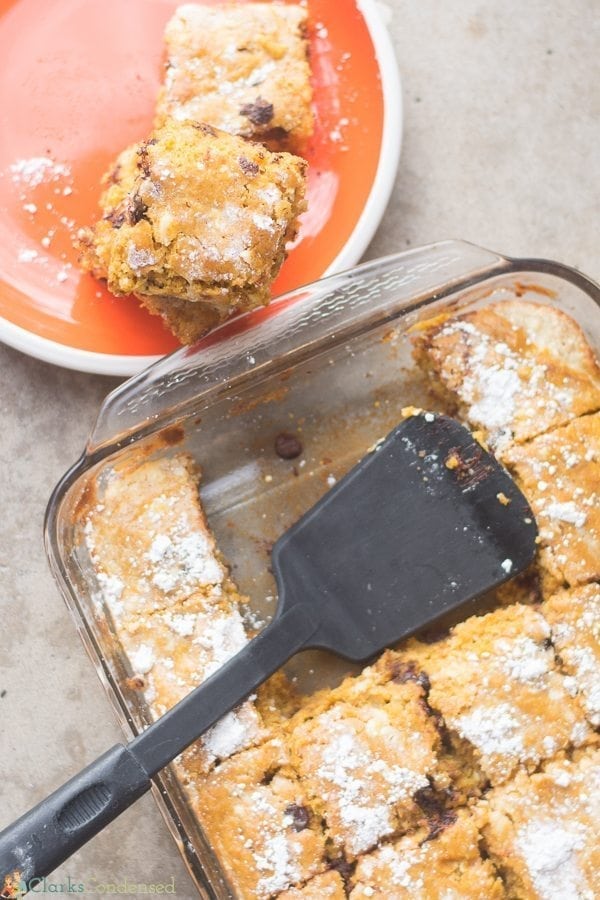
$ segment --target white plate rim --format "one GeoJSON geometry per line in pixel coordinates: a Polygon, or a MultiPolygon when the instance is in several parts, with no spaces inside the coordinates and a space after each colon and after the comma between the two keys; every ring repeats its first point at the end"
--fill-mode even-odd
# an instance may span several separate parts
{"type": "MultiPolygon", "coordinates": [[[[363,16],[373,43],[381,77],[383,100],[383,122],[381,148],[376,174],[363,210],[348,240],[340,252],[324,273],[323,277],[337,273],[358,263],[369,244],[383,216],[393,188],[401,152],[403,124],[401,78],[391,38],[378,0],[356,0],[357,7],[363,16]]],[[[163,357],[157,356],[107,354],[73,347],[43,337],[0,317],[0,342],[41,361],[76,371],[95,374],[127,377],[136,374],[163,357]]]]}

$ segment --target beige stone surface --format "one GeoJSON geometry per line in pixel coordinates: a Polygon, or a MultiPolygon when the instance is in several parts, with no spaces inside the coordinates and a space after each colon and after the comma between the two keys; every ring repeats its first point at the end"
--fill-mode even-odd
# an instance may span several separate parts
{"type": "MultiPolygon", "coordinates": [[[[391,28],[403,76],[405,109],[403,154],[390,206],[368,253],[369,258],[444,238],[463,238],[514,256],[547,256],[578,267],[593,277],[600,278],[597,235],[600,174],[600,59],[597,53],[600,31],[596,0],[507,2],[472,0],[441,3],[430,0],[386,0],[392,15],[391,28]]],[[[117,381],[53,368],[0,345],[2,433],[0,440],[0,793],[0,827],[120,738],[111,709],[47,568],[42,543],[43,514],[52,487],[81,450],[102,398],[117,381]]],[[[77,879],[164,881],[174,876],[178,897],[193,900],[196,894],[152,799],[146,798],[56,872],[55,881],[70,875],[77,879]]]]}

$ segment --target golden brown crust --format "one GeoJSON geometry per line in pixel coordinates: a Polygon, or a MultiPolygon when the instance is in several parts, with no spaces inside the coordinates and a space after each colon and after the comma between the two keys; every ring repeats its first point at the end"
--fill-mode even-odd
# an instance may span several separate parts
{"type": "Polygon", "coordinates": [[[310,880],[305,886],[298,888],[293,888],[278,895],[278,900],[312,900],[345,900],[347,895],[344,887],[344,883],[338,872],[333,869],[310,880]]]}
{"type": "Polygon", "coordinates": [[[178,8],[165,29],[167,57],[165,80],[158,97],[156,120],[161,125],[168,118],[205,122],[227,132],[263,142],[276,149],[301,146],[312,133],[311,91],[306,34],[307,12],[300,6],[275,2],[209,6],[186,4],[178,8]]]}
{"type": "Polygon", "coordinates": [[[286,751],[281,741],[275,740],[237,755],[225,762],[206,779],[194,802],[193,807],[234,887],[236,898],[267,898],[305,881],[326,868],[325,839],[319,819],[310,808],[304,788],[289,765],[286,751]]]}
{"type": "Polygon", "coordinates": [[[295,237],[298,216],[304,209],[306,162],[288,153],[274,153],[203,124],[169,121],[153,132],[147,140],[124,151],[105,178],[106,189],[100,201],[103,216],[94,227],[80,231],[81,265],[100,278],[106,278],[109,290],[117,296],[135,293],[152,312],[162,316],[179,338],[190,342],[233,313],[269,303],[271,285],[286,255],[286,244],[295,237]]]}
{"type": "Polygon", "coordinates": [[[557,586],[582,584],[600,578],[600,413],[576,419],[567,425],[539,436],[526,445],[512,447],[506,454],[506,462],[533,508],[539,528],[541,566],[549,574],[546,590],[553,584],[557,586]]]}
{"type": "Polygon", "coordinates": [[[505,895],[502,883],[489,860],[482,858],[479,846],[480,834],[475,817],[466,811],[457,813],[456,820],[431,841],[418,834],[405,837],[361,858],[353,878],[354,887],[350,894],[351,900],[365,900],[372,897],[394,898],[394,900],[438,900],[443,897],[462,898],[466,900],[499,900],[505,895]]]}
{"type": "Polygon", "coordinates": [[[548,764],[543,772],[529,776],[522,772],[509,784],[491,792],[480,806],[486,822],[483,831],[488,852],[504,878],[510,898],[544,898],[560,900],[568,898],[593,898],[600,895],[600,846],[597,840],[597,814],[600,807],[600,750],[591,750],[576,755],[574,761],[562,760],[548,764]]]}
{"type": "MultiPolygon", "coordinates": [[[[152,459],[109,473],[85,519],[85,536],[98,583],[99,597],[112,618],[116,635],[129,661],[129,687],[143,694],[151,718],[160,717],[247,644],[249,637],[241,615],[248,599],[239,594],[218,551],[198,498],[198,470],[190,455],[181,452],[172,457],[152,459]]],[[[265,739],[298,704],[283,673],[263,685],[259,694],[228,714],[186,752],[176,765],[183,781],[193,790],[192,781],[199,781],[215,762],[265,739]]]]}
{"type": "Polygon", "coordinates": [[[600,726],[600,584],[590,584],[584,586],[559,592],[543,604],[542,612],[552,628],[552,639],[564,670],[572,679],[590,723],[596,727],[600,726]]]}
{"type": "Polygon", "coordinates": [[[435,784],[439,735],[424,703],[423,689],[416,681],[391,681],[387,667],[379,664],[364,671],[359,677],[346,679],[337,689],[317,693],[289,722],[288,739],[290,758],[302,781],[312,806],[324,818],[332,843],[350,859],[376,845],[381,838],[394,833],[403,833],[426,817],[418,801],[419,793],[435,784]]]}
{"type": "Polygon", "coordinates": [[[198,498],[199,471],[191,456],[181,453],[172,457],[143,462],[122,472],[115,470],[105,475],[99,502],[90,510],[85,527],[85,539],[97,576],[102,594],[114,620],[127,626],[132,618],[148,615],[177,605],[197,596],[219,603],[232,588],[198,498]]]}
{"type": "Polygon", "coordinates": [[[400,654],[401,658],[416,665],[429,678],[430,688],[428,697],[431,707],[440,712],[447,728],[457,737],[456,748],[460,756],[462,741],[470,746],[485,776],[493,785],[505,781],[521,768],[532,770],[562,749],[583,744],[592,737],[579,703],[571,696],[569,684],[557,669],[550,641],[550,628],[541,614],[530,607],[514,605],[480,617],[472,617],[454,628],[448,638],[431,645],[413,641],[400,654]]]}
{"type": "Polygon", "coordinates": [[[519,300],[491,303],[473,312],[449,318],[418,334],[415,339],[415,358],[430,378],[432,386],[452,412],[457,412],[472,427],[481,429],[493,449],[500,454],[514,442],[520,443],[567,422],[572,418],[600,409],[600,370],[590,347],[580,327],[565,313],[550,306],[519,300]]]}

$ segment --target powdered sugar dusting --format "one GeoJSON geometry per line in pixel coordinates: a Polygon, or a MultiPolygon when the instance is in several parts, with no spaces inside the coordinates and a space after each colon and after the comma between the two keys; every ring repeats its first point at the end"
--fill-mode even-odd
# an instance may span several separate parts
{"type": "Polygon", "coordinates": [[[185,533],[188,523],[184,518],[178,522],[172,534],[160,534],[155,537],[147,554],[147,559],[153,569],[152,580],[157,587],[166,592],[186,586],[218,584],[223,578],[224,573],[221,565],[216,559],[212,542],[204,532],[185,533]]]}
{"type": "Polygon", "coordinates": [[[512,439],[516,428],[527,427],[528,422],[560,416],[572,408],[575,392],[566,384],[555,384],[548,377],[548,367],[526,349],[518,353],[505,341],[497,339],[474,325],[472,321],[457,319],[447,323],[439,332],[442,339],[458,335],[460,339],[459,343],[444,362],[450,381],[456,380],[456,372],[466,369],[461,383],[455,387],[460,398],[468,407],[468,415],[471,422],[487,429],[492,446],[502,450],[512,439]]]}
{"type": "Polygon", "coordinates": [[[267,873],[260,878],[257,884],[257,895],[262,898],[267,897],[285,889],[301,879],[302,875],[297,862],[290,850],[288,837],[283,833],[276,833],[266,837],[261,851],[255,855],[255,864],[258,870],[267,873]]]}
{"type": "Polygon", "coordinates": [[[517,835],[516,845],[523,857],[540,900],[567,900],[567,898],[588,897],[592,900],[592,894],[585,890],[586,885],[577,860],[577,852],[585,846],[585,831],[575,822],[546,820],[544,821],[533,821],[524,826],[517,835]]]}
{"type": "Polygon", "coordinates": [[[247,747],[260,736],[261,729],[258,714],[251,703],[246,703],[242,707],[232,711],[225,716],[205,734],[202,740],[206,749],[214,759],[224,759],[247,747]]]}
{"type": "Polygon", "coordinates": [[[572,501],[561,502],[553,501],[545,505],[544,512],[549,518],[569,523],[579,527],[583,527],[587,519],[587,514],[583,511],[577,508],[576,504],[572,501]]]}
{"type": "Polygon", "coordinates": [[[157,261],[156,256],[149,250],[136,247],[132,242],[129,243],[127,254],[127,260],[128,264],[135,273],[139,274],[142,269],[154,265],[157,261]]]}
{"type": "Polygon", "coordinates": [[[484,755],[491,756],[499,754],[519,759],[524,753],[525,749],[523,742],[523,724],[517,710],[510,703],[499,703],[488,707],[482,706],[476,708],[471,712],[457,718],[454,723],[456,728],[460,735],[468,740],[484,755]]]}
{"type": "Polygon", "coordinates": [[[376,844],[378,840],[393,831],[394,823],[392,814],[395,803],[409,798],[418,790],[428,785],[426,773],[386,762],[382,755],[374,754],[366,741],[362,740],[350,723],[346,723],[335,708],[320,716],[320,722],[327,736],[327,743],[324,747],[317,773],[322,781],[331,785],[333,790],[329,796],[323,795],[338,811],[345,834],[345,841],[351,852],[357,854],[365,851],[376,844]]]}
{"type": "Polygon", "coordinates": [[[234,609],[230,613],[225,615],[216,611],[211,615],[206,628],[199,630],[193,642],[200,645],[209,653],[211,661],[206,668],[206,677],[218,669],[248,643],[248,638],[246,634],[241,616],[238,610],[234,609]]]}
{"type": "Polygon", "coordinates": [[[546,651],[535,641],[528,637],[522,637],[511,641],[499,639],[494,646],[500,653],[501,666],[509,677],[523,683],[538,683],[541,678],[549,673],[552,667],[552,655],[550,651],[546,651]]]}
{"type": "Polygon", "coordinates": [[[155,657],[152,647],[148,644],[142,643],[136,651],[131,654],[131,660],[134,671],[142,675],[147,674],[153,667],[155,663],[155,657]]]}
{"type": "Polygon", "coordinates": [[[36,187],[44,182],[55,181],[62,177],[67,177],[71,175],[70,168],[66,164],[55,162],[51,157],[45,156],[17,159],[9,168],[14,182],[31,188],[36,187]]]}
{"type": "Polygon", "coordinates": [[[553,638],[566,670],[570,672],[575,694],[580,693],[580,700],[586,711],[590,722],[595,726],[600,725],[600,588],[596,585],[589,585],[570,594],[562,606],[560,596],[557,601],[558,605],[551,599],[547,605],[547,612],[552,630],[553,638]]]}

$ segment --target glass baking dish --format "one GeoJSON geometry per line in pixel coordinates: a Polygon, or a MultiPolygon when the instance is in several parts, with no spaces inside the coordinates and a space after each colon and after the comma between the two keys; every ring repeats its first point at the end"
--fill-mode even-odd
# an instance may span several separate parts
{"type": "MultiPolygon", "coordinates": [[[[131,672],[98,599],[97,585],[85,551],[79,511],[105,469],[132,454],[171,454],[184,449],[192,453],[202,466],[201,496],[209,521],[241,591],[250,596],[253,624],[267,621],[275,609],[274,582],[269,570],[269,549],[275,538],[312,505],[327,488],[400,420],[403,406],[435,406],[411,358],[410,332],[421,321],[451,310],[478,306],[515,294],[554,305],[575,316],[595,348],[600,349],[600,288],[576,271],[550,261],[508,259],[467,243],[446,241],[370,262],[281,297],[268,308],[231,321],[193,347],[179,350],[119,387],[105,400],[82,456],[55,488],[49,503],[45,526],[46,547],[51,568],[126,734],[135,735],[151,721],[141,694],[126,685],[131,672]],[[275,437],[286,430],[299,434],[304,450],[300,460],[286,461],[274,454],[275,437]]],[[[216,857],[189,810],[183,790],[170,769],[157,778],[154,794],[202,898],[234,898],[216,857]]],[[[301,689],[309,691],[338,679],[349,666],[320,651],[299,655],[289,666],[301,689]]]]}

